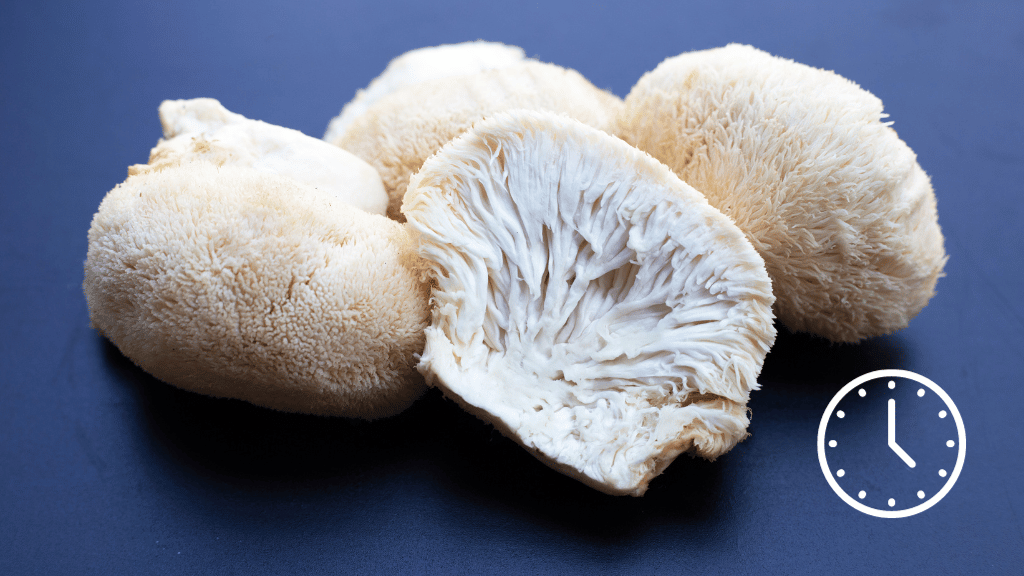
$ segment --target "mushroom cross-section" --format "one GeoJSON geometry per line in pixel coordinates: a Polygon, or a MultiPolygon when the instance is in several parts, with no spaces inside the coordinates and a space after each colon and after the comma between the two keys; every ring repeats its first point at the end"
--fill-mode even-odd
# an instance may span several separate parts
{"type": "Polygon", "coordinates": [[[638,495],[680,453],[689,451],[713,460],[746,436],[746,403],[774,337],[771,286],[763,262],[739,229],[666,167],[618,139],[569,118],[548,113],[516,110],[481,122],[433,156],[411,180],[403,209],[434,279],[432,319],[419,367],[431,382],[468,409],[532,451],[545,463],[606,493],[638,495]]]}

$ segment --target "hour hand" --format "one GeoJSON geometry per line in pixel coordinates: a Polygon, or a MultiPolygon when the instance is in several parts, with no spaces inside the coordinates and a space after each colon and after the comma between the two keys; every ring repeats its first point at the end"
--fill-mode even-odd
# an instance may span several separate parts
{"type": "Polygon", "coordinates": [[[913,468],[917,465],[914,460],[896,443],[895,436],[895,399],[889,399],[888,404],[888,447],[896,453],[909,467],[913,468]]]}

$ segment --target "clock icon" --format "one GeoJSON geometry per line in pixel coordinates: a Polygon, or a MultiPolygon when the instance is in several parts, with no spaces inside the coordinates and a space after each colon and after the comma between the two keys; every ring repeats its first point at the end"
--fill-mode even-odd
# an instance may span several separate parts
{"type": "Polygon", "coordinates": [[[880,518],[900,518],[918,514],[937,504],[954,485],[962,469],[966,451],[965,429],[961,416],[952,400],[942,388],[923,376],[905,370],[879,370],[863,375],[843,387],[833,398],[825,410],[818,429],[817,446],[819,462],[826,480],[839,497],[856,510],[880,518]]]}

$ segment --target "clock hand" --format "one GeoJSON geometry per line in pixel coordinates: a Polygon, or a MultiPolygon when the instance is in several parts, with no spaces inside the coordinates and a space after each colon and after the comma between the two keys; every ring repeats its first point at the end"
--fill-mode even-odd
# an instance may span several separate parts
{"type": "Polygon", "coordinates": [[[889,399],[888,404],[888,447],[894,451],[909,467],[914,468],[917,463],[896,443],[895,436],[895,399],[889,399]]]}

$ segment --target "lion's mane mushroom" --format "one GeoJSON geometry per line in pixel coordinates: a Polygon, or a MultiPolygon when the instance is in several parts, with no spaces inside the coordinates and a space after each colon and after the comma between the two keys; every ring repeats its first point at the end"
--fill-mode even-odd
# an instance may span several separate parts
{"type": "Polygon", "coordinates": [[[419,369],[447,395],[535,453],[550,466],[606,493],[642,495],[650,481],[683,451],[714,459],[746,436],[746,403],[774,337],[771,284],[763,262],[739,229],[663,165],[616,138],[572,120],[552,114],[517,110],[484,120],[429,159],[411,181],[403,208],[434,281],[432,319],[419,369]]]}
{"type": "Polygon", "coordinates": [[[775,57],[748,46],[732,45],[723,48],[682,54],[668,59],[641,78],[627,97],[617,135],[670,166],[681,178],[704,193],[712,205],[733,218],[765,260],[775,288],[777,317],[789,328],[848,343],[903,328],[928,303],[946,260],[931,183],[911,150],[885,121],[881,101],[842,76],[775,57]]]}
{"type": "Polygon", "coordinates": [[[161,103],[158,110],[165,137],[151,151],[149,165],[136,165],[129,168],[129,174],[158,170],[190,161],[201,160],[223,165],[245,166],[269,174],[279,174],[327,191],[339,200],[375,214],[384,214],[387,206],[387,196],[379,176],[369,164],[349,153],[295,130],[250,119],[227,110],[216,100],[208,97],[188,100],[169,100],[161,103]]]}
{"type": "Polygon", "coordinates": [[[424,390],[423,378],[416,372],[414,355],[421,352],[428,318],[428,286],[422,281],[424,272],[402,226],[380,215],[373,215],[341,202],[327,192],[293,180],[236,166],[194,162],[131,176],[105,197],[90,227],[84,286],[93,325],[140,367],[164,382],[203,394],[240,399],[284,411],[368,418],[384,417],[406,408],[424,390]]]}
{"type": "Polygon", "coordinates": [[[363,159],[376,168],[382,179],[390,199],[387,213],[389,217],[402,220],[400,206],[411,175],[416,172],[427,158],[485,116],[501,111],[518,108],[564,113],[584,123],[603,130],[611,130],[623,104],[619,98],[594,86],[576,71],[528,59],[522,63],[477,73],[424,82],[401,88],[379,100],[353,121],[341,138],[333,142],[363,159]]]}
{"type": "Polygon", "coordinates": [[[379,99],[401,88],[422,82],[499,68],[519,63],[525,59],[525,53],[521,48],[496,42],[475,41],[414,49],[394,58],[380,75],[364,89],[358,91],[354,99],[345,105],[339,115],[331,120],[323,139],[329,142],[339,141],[349,125],[379,99]]]}

